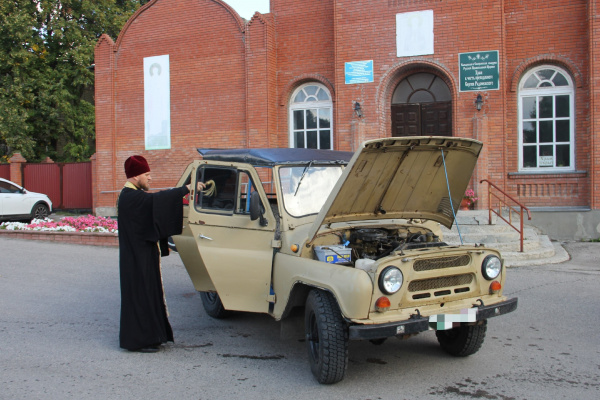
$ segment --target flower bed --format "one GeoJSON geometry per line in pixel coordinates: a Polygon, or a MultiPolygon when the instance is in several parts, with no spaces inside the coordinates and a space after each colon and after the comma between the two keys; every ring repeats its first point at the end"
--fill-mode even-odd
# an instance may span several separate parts
{"type": "Polygon", "coordinates": [[[110,233],[118,233],[117,221],[111,219],[106,217],[98,217],[91,215],[76,217],[67,217],[61,218],[58,222],[49,218],[32,220],[31,223],[11,222],[5,222],[0,225],[0,229],[11,230],[39,231],[52,232],[87,232],[110,233]]]}
{"type": "Polygon", "coordinates": [[[43,220],[35,219],[30,223],[10,222],[5,222],[0,225],[0,237],[5,237],[22,239],[45,240],[81,244],[108,246],[118,246],[118,232],[117,221],[104,217],[96,217],[92,215],[77,217],[64,217],[57,221],[47,218],[43,220]]]}

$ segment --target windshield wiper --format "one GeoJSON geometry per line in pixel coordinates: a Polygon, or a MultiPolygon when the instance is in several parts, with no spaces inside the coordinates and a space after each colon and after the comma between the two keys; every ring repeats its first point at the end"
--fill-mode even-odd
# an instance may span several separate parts
{"type": "Polygon", "coordinates": [[[304,168],[303,172],[300,178],[294,194],[295,197],[299,189],[301,183],[307,171],[311,166],[313,162],[313,160],[311,160],[308,165],[304,168]]]}

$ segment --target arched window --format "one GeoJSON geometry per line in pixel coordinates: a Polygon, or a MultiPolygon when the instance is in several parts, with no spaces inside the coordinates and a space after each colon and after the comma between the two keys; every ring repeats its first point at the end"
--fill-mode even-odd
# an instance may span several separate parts
{"type": "Polygon", "coordinates": [[[440,77],[430,73],[416,73],[402,80],[395,90],[392,99],[392,104],[426,103],[451,101],[451,93],[448,87],[440,77]]]}
{"type": "Polygon", "coordinates": [[[524,75],[519,86],[519,170],[524,171],[540,172],[568,170],[575,170],[574,149],[575,121],[574,98],[574,86],[572,80],[566,71],[554,66],[545,65],[533,69],[524,75]]]}
{"type": "Polygon", "coordinates": [[[290,128],[290,147],[296,148],[333,149],[332,105],[331,96],[326,87],[317,83],[308,83],[297,88],[292,95],[289,112],[290,128]]]}

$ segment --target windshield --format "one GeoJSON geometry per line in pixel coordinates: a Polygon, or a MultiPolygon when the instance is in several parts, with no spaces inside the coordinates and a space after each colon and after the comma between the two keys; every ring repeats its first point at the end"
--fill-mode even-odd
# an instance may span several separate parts
{"type": "Polygon", "coordinates": [[[279,179],[283,196],[284,207],[290,216],[299,217],[318,213],[341,175],[343,170],[341,166],[337,165],[333,166],[323,166],[307,165],[309,166],[281,167],[279,170],[279,179]]]}

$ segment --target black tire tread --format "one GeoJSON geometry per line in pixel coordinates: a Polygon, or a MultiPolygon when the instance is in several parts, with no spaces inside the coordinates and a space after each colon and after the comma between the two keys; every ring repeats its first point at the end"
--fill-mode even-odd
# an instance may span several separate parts
{"type": "Polygon", "coordinates": [[[483,321],[483,324],[479,325],[463,325],[452,330],[456,337],[450,338],[449,331],[436,330],[436,336],[443,350],[444,350],[451,355],[458,357],[465,357],[476,353],[481,347],[485,339],[487,328],[487,321],[483,321]]]}
{"type": "Polygon", "coordinates": [[[229,317],[231,314],[231,312],[225,309],[219,296],[216,293],[212,294],[217,296],[216,301],[211,301],[209,292],[200,292],[200,296],[205,310],[208,315],[213,318],[218,319],[223,319],[229,317]]]}
{"type": "Polygon", "coordinates": [[[309,347],[309,358],[311,365],[311,369],[318,382],[324,384],[330,384],[338,382],[343,379],[348,363],[348,332],[336,301],[332,294],[319,290],[313,290],[309,295],[307,301],[307,308],[311,308],[315,312],[315,316],[320,322],[320,337],[321,359],[319,364],[315,365],[311,355],[310,344],[306,343],[309,347]]]}

